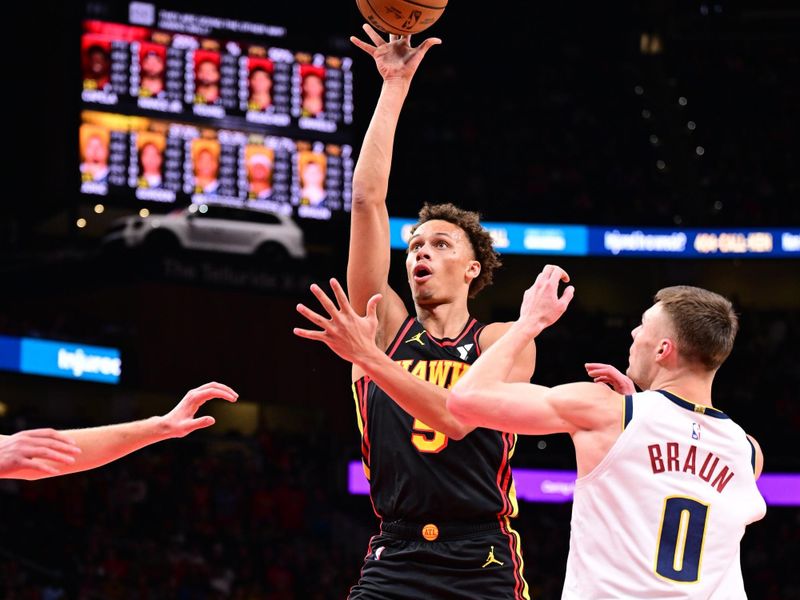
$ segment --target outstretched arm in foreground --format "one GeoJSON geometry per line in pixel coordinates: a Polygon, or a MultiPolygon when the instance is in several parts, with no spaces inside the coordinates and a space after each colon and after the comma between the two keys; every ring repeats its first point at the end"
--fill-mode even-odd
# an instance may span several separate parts
{"type": "Polygon", "coordinates": [[[144,447],[167,439],[183,437],[194,431],[214,424],[214,418],[210,416],[195,417],[200,407],[213,398],[221,398],[234,403],[239,395],[224,384],[212,382],[188,392],[178,404],[167,414],[138,421],[106,426],[57,432],[50,430],[37,430],[19,433],[12,436],[0,436],[0,477],[31,480],[88,470],[104,465],[144,447]]]}

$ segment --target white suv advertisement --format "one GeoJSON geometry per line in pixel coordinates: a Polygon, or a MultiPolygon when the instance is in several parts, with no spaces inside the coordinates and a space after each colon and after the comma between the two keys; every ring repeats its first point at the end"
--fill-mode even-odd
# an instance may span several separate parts
{"type": "Polygon", "coordinates": [[[142,246],[165,249],[182,248],[192,250],[258,255],[268,260],[278,261],[287,258],[301,259],[306,257],[302,230],[289,216],[264,211],[222,206],[200,204],[177,210],[165,215],[143,217],[139,216],[129,216],[114,221],[103,239],[103,243],[109,245],[123,245],[129,248],[142,246]]]}

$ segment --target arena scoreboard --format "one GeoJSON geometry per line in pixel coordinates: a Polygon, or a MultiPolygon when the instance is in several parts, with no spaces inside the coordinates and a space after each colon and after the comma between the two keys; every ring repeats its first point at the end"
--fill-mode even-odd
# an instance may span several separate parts
{"type": "Polygon", "coordinates": [[[268,210],[321,221],[350,210],[353,163],[352,147],[353,97],[352,58],[316,48],[297,47],[284,26],[175,11],[149,3],[92,2],[87,5],[80,38],[81,110],[78,138],[80,162],[80,191],[84,196],[103,198],[105,203],[157,208],[169,205],[180,207],[193,203],[214,203],[268,210]]]}

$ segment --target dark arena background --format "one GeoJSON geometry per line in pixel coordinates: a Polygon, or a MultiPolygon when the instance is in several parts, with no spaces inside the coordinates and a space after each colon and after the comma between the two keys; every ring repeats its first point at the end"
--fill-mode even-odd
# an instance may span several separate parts
{"type": "MultiPolygon", "coordinates": [[[[346,39],[363,33],[355,2],[117,2],[112,1],[11,3],[6,7],[4,196],[0,216],[0,434],[36,427],[75,428],[129,421],[167,412],[189,389],[216,379],[239,391],[239,403],[211,402],[204,410],[217,424],[180,440],[161,442],[97,470],[41,481],[0,480],[0,599],[322,600],[343,598],[355,582],[377,520],[358,479],[359,439],[348,365],[323,346],[293,337],[297,302],[317,305],[307,286],[345,275],[352,169],[381,86],[373,62],[346,39]],[[237,254],[226,252],[266,223],[281,224],[295,242],[263,242],[237,254]],[[248,76],[260,64],[273,79],[273,107],[264,111],[249,94],[248,76]],[[302,107],[304,79],[323,73],[326,107],[320,112],[302,107]],[[170,219],[211,224],[188,249],[168,233],[170,219]],[[221,72],[218,98],[204,99],[199,63],[206,59],[221,72]],[[324,164],[323,200],[304,190],[303,172],[318,158],[324,164]],[[147,88],[147,49],[166,64],[163,87],[147,88]],[[259,161],[273,165],[272,194],[262,198],[254,169],[259,161]],[[148,180],[143,148],[149,143],[159,155],[158,177],[148,180]],[[90,166],[93,134],[108,172],[90,166]],[[106,72],[91,73],[96,48],[105,53],[106,72]],[[200,167],[204,150],[215,165],[208,185],[200,167]],[[160,236],[136,236],[161,218],[160,236]]],[[[505,261],[495,283],[473,302],[474,315],[484,321],[515,319],[523,292],[546,262],[566,268],[578,292],[565,317],[539,338],[535,381],[545,385],[587,379],[582,364],[595,361],[626,367],[631,331],[659,288],[685,282],[730,296],[742,321],[736,347],[718,375],[714,401],[760,441],[765,457],[768,515],[746,531],[740,559],[750,599],[800,599],[800,454],[800,151],[800,10],[792,1],[716,0],[593,3],[521,2],[480,5],[453,0],[429,32],[445,42],[429,52],[416,75],[399,126],[388,202],[399,249],[404,224],[425,201],[446,202],[482,212],[505,261]]],[[[560,598],[568,546],[573,452],[568,436],[521,437],[515,456],[526,577],[534,599],[560,598]]],[[[410,302],[400,249],[393,251],[391,283],[410,302]]]]}

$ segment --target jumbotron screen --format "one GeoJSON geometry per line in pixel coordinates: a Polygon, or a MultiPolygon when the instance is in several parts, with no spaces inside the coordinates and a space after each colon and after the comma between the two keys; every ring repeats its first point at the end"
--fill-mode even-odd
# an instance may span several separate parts
{"type": "Polygon", "coordinates": [[[135,2],[128,4],[90,2],[81,37],[82,107],[79,137],[81,194],[106,198],[108,203],[149,206],[214,203],[270,210],[303,218],[328,219],[337,212],[350,211],[350,188],[353,166],[351,140],[353,112],[351,58],[309,48],[293,48],[285,27],[168,10],[149,3],[135,2]]]}

